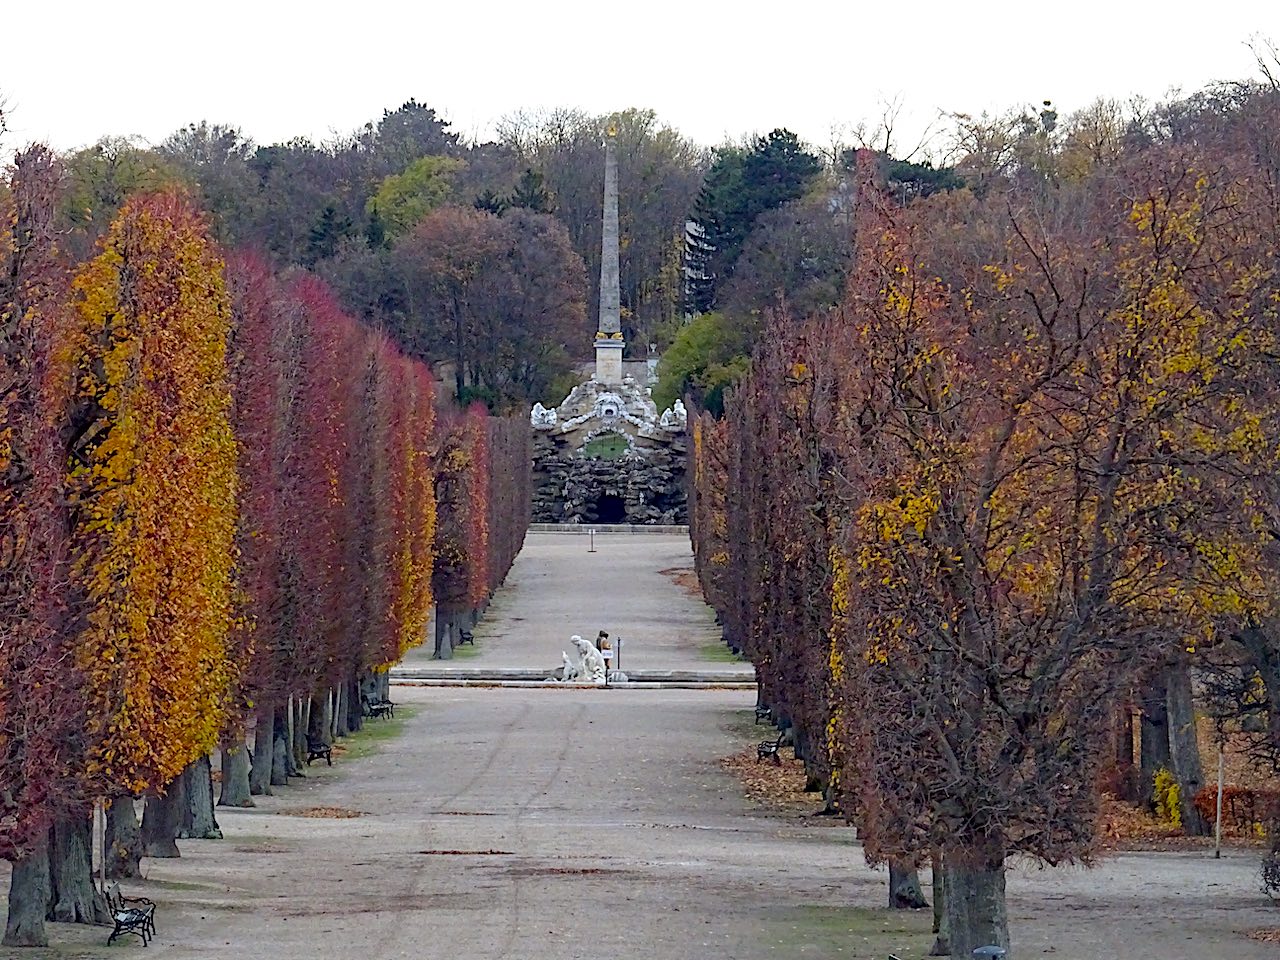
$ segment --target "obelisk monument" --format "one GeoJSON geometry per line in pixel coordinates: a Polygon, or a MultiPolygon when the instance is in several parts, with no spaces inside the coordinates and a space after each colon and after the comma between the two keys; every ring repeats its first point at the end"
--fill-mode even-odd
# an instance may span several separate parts
{"type": "Polygon", "coordinates": [[[610,125],[606,135],[599,307],[599,321],[595,341],[596,368],[595,380],[603,384],[622,384],[622,362],[624,343],[620,325],[620,290],[618,192],[616,148],[616,127],[610,125]]]}

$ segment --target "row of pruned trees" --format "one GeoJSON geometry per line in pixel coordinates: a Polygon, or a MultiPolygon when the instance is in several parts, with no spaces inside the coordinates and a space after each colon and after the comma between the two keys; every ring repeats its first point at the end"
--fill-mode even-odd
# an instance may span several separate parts
{"type": "Polygon", "coordinates": [[[436,476],[436,495],[441,511],[432,584],[436,601],[435,656],[447,660],[462,641],[462,633],[475,626],[497,586],[503,581],[521,547],[531,514],[531,439],[525,416],[487,417],[482,406],[475,405],[466,412],[453,412],[446,421],[436,476]]]}
{"type": "Polygon", "coordinates": [[[1185,699],[1208,651],[1237,650],[1236,665],[1260,680],[1280,645],[1264,642],[1276,611],[1276,467],[1280,449],[1278,374],[1280,95],[1256,89],[1230,109],[1202,116],[1194,135],[1141,143],[1066,183],[1013,176],[979,194],[961,189],[901,205],[888,198],[869,155],[859,164],[851,277],[839,310],[809,319],[777,316],[719,422],[704,414],[695,425],[693,532],[699,575],[729,639],[757,665],[762,699],[793,735],[815,786],[859,826],[869,860],[893,864],[899,876],[932,860],[952,957],[989,943],[1008,944],[1003,865],[1012,854],[1056,864],[1087,860],[1094,847],[1100,781],[1113,760],[1115,714],[1154,683],[1164,684],[1164,703],[1185,699]],[[1243,637],[1266,649],[1251,663],[1243,637]]]}
{"type": "Polygon", "coordinates": [[[278,276],[256,256],[223,252],[210,238],[207,220],[180,189],[136,196],[125,203],[88,260],[78,263],[60,247],[59,203],[65,177],[54,155],[39,146],[20,154],[0,192],[0,795],[0,854],[13,863],[6,945],[44,944],[46,919],[94,922],[106,910],[89,877],[90,815],[96,801],[107,804],[108,871],[136,876],[139,855],[175,856],[177,836],[217,836],[209,755],[222,748],[222,804],[245,805],[295,774],[309,738],[326,741],[360,727],[362,699],[385,694],[386,668],[424,638],[434,601],[447,609],[460,582],[463,610],[480,608],[510,566],[527,526],[527,430],[522,423],[438,408],[430,370],[342,312],[323,283],[301,271],[278,276]],[[140,837],[133,800],[147,797],[140,837]]]}

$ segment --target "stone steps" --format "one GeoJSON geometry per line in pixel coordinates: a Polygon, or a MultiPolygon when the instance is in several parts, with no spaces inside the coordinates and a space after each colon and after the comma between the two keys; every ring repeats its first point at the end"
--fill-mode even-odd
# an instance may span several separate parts
{"type": "Polygon", "coordinates": [[[587,535],[591,532],[598,534],[674,535],[688,535],[689,529],[688,525],[606,524],[589,524],[531,523],[528,529],[532,532],[587,535]]]}

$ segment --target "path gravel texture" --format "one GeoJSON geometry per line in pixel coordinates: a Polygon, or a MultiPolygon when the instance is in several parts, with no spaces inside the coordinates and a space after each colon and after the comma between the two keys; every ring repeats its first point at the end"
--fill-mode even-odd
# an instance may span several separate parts
{"type": "MultiPolygon", "coordinates": [[[[219,810],[224,841],[181,841],[181,860],[144,860],[145,881],[125,888],[158,900],[158,937],[150,947],[104,947],[103,929],[52,927],[59,951],[21,954],[33,957],[247,958],[269,960],[568,960],[774,960],[778,958],[921,958],[931,941],[927,915],[885,911],[886,873],[866,867],[853,830],[820,817],[774,814],[753,806],[718,761],[765,735],[751,722],[754,693],[741,690],[566,689],[551,687],[515,689],[394,687],[402,729],[371,754],[359,741],[330,768],[321,765],[251,810],[219,810]],[[312,819],[299,814],[311,808],[340,808],[362,814],[352,819],[312,819]]],[[[1015,956],[1078,960],[1259,960],[1275,956],[1275,947],[1244,938],[1244,930],[1280,924],[1277,911],[1256,891],[1256,852],[1230,852],[1218,862],[1200,854],[1124,854],[1089,871],[1016,867],[1008,880],[1015,956]]],[[[536,535],[489,614],[476,654],[502,666],[539,663],[559,654],[561,636],[607,626],[637,638],[635,657],[656,668],[695,664],[713,628],[707,608],[658,571],[689,563],[687,540],[598,542],[599,555],[585,555],[577,537],[536,535]]]]}
{"type": "MultiPolygon", "coordinates": [[[[183,860],[144,862],[149,880],[139,888],[160,901],[160,937],[145,953],[150,958],[398,958],[492,960],[683,960],[687,958],[919,958],[928,946],[927,916],[881,912],[887,877],[865,865],[852,829],[809,817],[777,817],[751,807],[717,761],[749,736],[751,694],[742,691],[502,690],[398,689],[397,699],[418,709],[401,736],[376,755],[321,769],[250,811],[219,811],[227,840],[182,842],[183,860]],[[360,810],[359,819],[314,820],[288,814],[317,805],[360,810]]],[[[1240,932],[1276,921],[1275,912],[1256,891],[1254,854],[1232,852],[1222,861],[1187,854],[1126,854],[1089,871],[1016,869],[1010,879],[1012,930],[1019,957],[1249,960],[1274,956],[1274,947],[1244,939],[1240,932]]]]}

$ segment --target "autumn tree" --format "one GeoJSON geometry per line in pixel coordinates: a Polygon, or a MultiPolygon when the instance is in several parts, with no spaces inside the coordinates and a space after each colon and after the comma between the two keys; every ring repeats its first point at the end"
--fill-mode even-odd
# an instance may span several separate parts
{"type": "MultiPolygon", "coordinates": [[[[204,221],[180,191],[139,196],[127,202],[103,240],[101,253],[82,268],[75,282],[77,318],[59,345],[59,362],[75,388],[67,407],[70,588],[76,663],[85,676],[83,727],[76,738],[85,795],[116,799],[126,809],[135,795],[162,793],[188,765],[207,755],[215,745],[232,669],[226,646],[232,611],[232,538],[236,514],[235,443],[231,433],[225,350],[229,316],[220,258],[209,239],[204,221]]],[[[84,808],[54,831],[54,915],[61,919],[96,919],[99,910],[88,878],[88,818],[84,808]]]]}
{"type": "Polygon", "coordinates": [[[524,406],[540,394],[552,377],[567,366],[570,345],[588,340],[585,319],[585,285],[581,261],[570,247],[562,227],[550,216],[517,209],[502,218],[475,209],[444,207],[428,216],[396,246],[392,257],[403,280],[406,315],[401,338],[417,356],[451,363],[456,397],[461,401],[480,398],[499,408],[513,403],[524,406]]]}
{"type": "Polygon", "coordinates": [[[448,659],[460,641],[460,633],[473,627],[483,613],[492,594],[503,581],[522,545],[529,521],[531,498],[531,439],[527,416],[491,417],[478,403],[465,412],[453,410],[441,416],[441,434],[434,477],[437,514],[432,590],[436,601],[435,654],[448,659]]]}
{"type": "Polygon", "coordinates": [[[1007,939],[1003,863],[1016,853],[1051,864],[1087,860],[1093,850],[1099,768],[1107,760],[1112,707],[1136,682],[1218,639],[1230,623],[1261,623],[1270,608],[1271,479],[1278,444],[1273,383],[1274,229],[1258,219],[1270,181],[1256,166],[1257,150],[1225,152],[1203,136],[1192,145],[1147,146],[1047,195],[1036,177],[1011,176],[983,193],[942,192],[901,206],[878,188],[874,157],[860,165],[852,279],[840,313],[785,323],[760,345],[719,426],[702,419],[695,435],[695,556],[731,641],[755,661],[765,702],[859,828],[869,858],[908,866],[939,854],[952,956],[1007,939]],[[815,721],[826,718],[826,758],[815,747],[815,721]]]}
{"type": "Polygon", "coordinates": [[[227,276],[233,319],[229,353],[233,406],[233,425],[238,442],[239,510],[236,536],[238,608],[230,646],[232,657],[242,668],[234,677],[221,738],[222,772],[219,805],[251,806],[250,760],[244,737],[257,705],[270,702],[290,685],[285,677],[291,666],[277,632],[292,613],[285,591],[283,565],[289,448],[285,442],[297,402],[298,352],[297,322],[280,284],[264,259],[243,253],[229,258],[227,276]]]}
{"type": "Polygon", "coordinates": [[[944,850],[953,957],[989,942],[1007,944],[1002,863],[1013,852],[1056,863],[1088,856],[1096,807],[1094,784],[1110,696],[1143,654],[1205,635],[1213,621],[1257,592],[1261,536],[1250,509],[1252,480],[1269,472],[1276,439],[1260,431],[1269,414],[1249,387],[1269,337],[1256,310],[1264,285],[1257,264],[1221,256],[1240,247],[1237,184],[1198,168],[1195,156],[1175,153],[1137,163],[1120,182],[1095,183],[1079,218],[1033,217],[1021,197],[894,214],[868,186],[858,233],[857,275],[847,307],[846,399],[848,439],[842,465],[857,512],[844,550],[852,566],[846,656],[853,718],[849,754],[861,757],[866,775],[849,788],[857,798],[871,855],[920,854],[926,842],[944,850]],[[1106,261],[1067,225],[1079,223],[1117,235],[1106,261]]]}
{"type": "Polygon", "coordinates": [[[413,160],[403,171],[386,177],[367,202],[366,209],[370,215],[376,212],[391,238],[408,232],[431,211],[446,202],[451,196],[453,175],[463,166],[461,161],[449,157],[428,156],[413,160]]]}
{"type": "Polygon", "coordinates": [[[4,232],[0,242],[0,372],[6,387],[0,399],[0,537],[4,546],[0,605],[0,794],[5,799],[0,815],[0,853],[13,864],[5,946],[46,945],[44,921],[52,896],[49,857],[51,828],[83,813],[87,799],[78,775],[83,769],[78,740],[84,694],[82,673],[74,667],[73,616],[62,589],[70,571],[69,517],[66,510],[65,427],[58,414],[66,404],[66,379],[58,376],[54,351],[68,324],[66,271],[57,249],[58,165],[47,148],[35,147],[18,156],[0,198],[4,232]]]}

